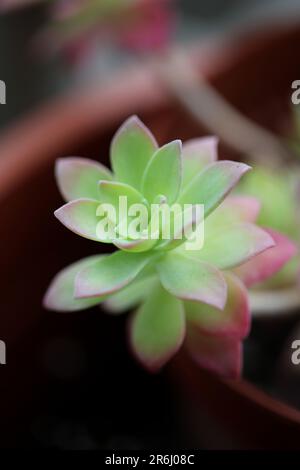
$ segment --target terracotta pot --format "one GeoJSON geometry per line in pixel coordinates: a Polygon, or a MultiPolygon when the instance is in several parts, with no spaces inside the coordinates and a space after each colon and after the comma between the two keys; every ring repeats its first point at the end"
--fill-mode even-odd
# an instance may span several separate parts
{"type": "MultiPolygon", "coordinates": [[[[101,315],[95,310],[70,316],[45,312],[41,305],[42,296],[52,276],[66,264],[98,250],[98,246],[71,234],[57,223],[51,212],[62,203],[53,179],[53,165],[56,158],[66,155],[79,155],[99,159],[108,164],[109,142],[118,125],[130,114],[137,113],[163,142],[175,138],[185,139],[206,133],[195,121],[191,120],[166,92],[153,72],[145,68],[131,71],[106,87],[59,99],[34,113],[2,135],[0,143],[0,177],[1,249],[0,255],[1,297],[0,336],[7,343],[7,365],[0,368],[1,402],[7,404],[1,412],[2,423],[6,423],[4,439],[13,446],[18,436],[24,446],[25,422],[38,407],[46,388],[58,393],[51,381],[54,375],[62,380],[69,374],[73,375],[63,399],[66,407],[78,385],[86,381],[88,390],[82,395],[86,403],[94,385],[87,372],[91,366],[84,361],[85,354],[92,358],[94,371],[99,367],[105,377],[117,384],[113,374],[119,374],[126,399],[134,400],[142,382],[148,386],[156,380],[140,370],[127,355],[123,340],[124,320],[101,315]],[[70,363],[62,364],[70,352],[72,358],[79,356],[82,368],[75,367],[70,371],[70,363]],[[134,389],[127,377],[135,377],[134,389]]],[[[225,44],[208,55],[201,52],[196,59],[213,84],[243,112],[274,129],[281,129],[288,113],[290,85],[298,76],[300,65],[295,54],[295,45],[300,39],[300,28],[273,28],[272,32],[258,32],[245,38],[225,44]]],[[[211,433],[201,442],[208,447],[270,447],[283,448],[298,445],[297,435],[300,429],[300,413],[263,394],[259,389],[246,382],[223,382],[203,372],[183,356],[173,363],[174,377],[184,384],[184,394],[192,392],[194,397],[192,415],[197,416],[198,410],[205,408],[207,425],[204,429],[201,420],[196,424],[205,431],[217,423],[219,440],[211,433]]],[[[127,405],[121,401],[118,411],[130,422],[130,417],[124,410],[127,405]]],[[[49,415],[55,415],[57,408],[53,410],[50,399],[49,415]]],[[[156,408],[160,398],[154,394],[153,402],[156,408]]],[[[167,406],[165,397],[159,411],[167,406]]],[[[36,429],[37,423],[30,423],[31,429],[36,429]]]]}

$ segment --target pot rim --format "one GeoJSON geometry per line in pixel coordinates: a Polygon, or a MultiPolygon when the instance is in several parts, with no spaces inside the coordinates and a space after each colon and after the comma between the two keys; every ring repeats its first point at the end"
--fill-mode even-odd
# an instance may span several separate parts
{"type": "Polygon", "coordinates": [[[209,390],[216,389],[218,394],[222,396],[226,389],[231,391],[235,396],[252,403],[259,409],[272,415],[279,419],[293,424],[299,426],[300,424],[300,410],[282,401],[278,400],[246,379],[227,379],[221,378],[210,372],[199,367],[188,354],[187,351],[181,351],[170,365],[170,370],[176,382],[184,386],[188,384],[193,388],[193,394],[198,394],[196,391],[205,389],[209,383],[209,390]],[[181,377],[176,376],[178,370],[182,371],[181,377]]]}
{"type": "Polygon", "coordinates": [[[296,284],[276,290],[268,289],[249,290],[249,295],[250,307],[253,317],[258,318],[286,317],[296,313],[300,306],[300,287],[296,284]]]}

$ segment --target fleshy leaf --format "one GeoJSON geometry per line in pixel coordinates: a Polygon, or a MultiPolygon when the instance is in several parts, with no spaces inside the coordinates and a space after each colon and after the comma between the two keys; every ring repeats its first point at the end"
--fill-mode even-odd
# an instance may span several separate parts
{"type": "Polygon", "coordinates": [[[110,295],[104,303],[105,308],[112,313],[118,314],[135,307],[143,301],[145,301],[149,294],[152,289],[157,282],[156,278],[154,276],[150,277],[143,277],[138,276],[135,280],[121,290],[114,294],[110,295]]]}
{"type": "Polygon", "coordinates": [[[224,278],[219,270],[207,263],[196,259],[186,257],[183,255],[172,252],[169,252],[157,262],[157,269],[162,285],[173,295],[182,299],[203,302],[221,309],[225,307],[227,292],[227,286],[224,278]]]}
{"type": "Polygon", "coordinates": [[[151,158],[158,147],[155,139],[151,133],[137,117],[133,116],[126,121],[117,132],[112,142],[111,149],[111,161],[116,180],[122,182],[126,183],[140,190],[141,186],[142,177],[146,167],[151,158]]]}
{"type": "Polygon", "coordinates": [[[257,283],[265,280],[279,271],[298,251],[296,245],[285,236],[273,230],[265,229],[266,232],[268,232],[275,242],[275,246],[267,250],[235,269],[235,273],[240,277],[245,284],[249,287],[257,283]]]}
{"type": "Polygon", "coordinates": [[[222,204],[217,210],[222,208],[225,211],[230,212],[228,211],[234,212],[238,220],[239,221],[255,223],[260,211],[261,207],[261,203],[257,198],[249,196],[239,195],[233,195],[228,197],[224,200],[222,204]]]}
{"type": "Polygon", "coordinates": [[[163,194],[167,198],[168,204],[174,203],[179,193],[181,182],[181,158],[182,144],[180,140],[176,140],[162,147],[156,151],[146,168],[143,178],[142,188],[142,192],[149,202],[153,203],[158,196],[163,194]]]}
{"type": "Polygon", "coordinates": [[[139,361],[151,371],[155,371],[162,367],[177,351],[182,344],[185,333],[185,319],[183,306],[182,302],[171,295],[159,286],[157,284],[147,299],[133,317],[130,327],[130,335],[132,348],[139,361]]]}
{"type": "Polygon", "coordinates": [[[224,230],[210,236],[205,233],[205,240],[203,248],[195,254],[200,259],[211,263],[221,269],[228,269],[239,265],[245,262],[267,249],[274,246],[274,241],[268,232],[253,224],[247,223],[228,225],[224,230]]]}
{"type": "Polygon", "coordinates": [[[220,161],[212,164],[207,167],[198,175],[196,175],[189,185],[183,191],[179,198],[178,203],[185,204],[204,204],[204,211],[206,216],[219,205],[228,193],[237,183],[243,174],[251,168],[246,164],[229,161],[220,161]]]}
{"type": "Polygon", "coordinates": [[[125,251],[138,253],[139,252],[144,252],[149,250],[154,247],[154,246],[157,242],[157,240],[149,238],[150,239],[138,239],[134,240],[120,239],[115,239],[113,242],[115,246],[125,251]]]}
{"type": "Polygon", "coordinates": [[[237,189],[245,194],[257,197],[261,203],[261,210],[257,222],[261,226],[269,227],[277,231],[285,234],[292,239],[297,239],[299,235],[299,224],[297,216],[298,212],[296,193],[296,182],[299,178],[294,169],[291,171],[288,167],[283,165],[280,169],[272,169],[260,166],[255,166],[253,172],[249,172],[241,182],[237,189]]]}
{"type": "Polygon", "coordinates": [[[88,199],[80,199],[69,202],[54,212],[55,215],[60,222],[73,232],[85,238],[96,241],[99,241],[110,244],[111,240],[107,238],[100,238],[97,229],[97,225],[100,219],[97,216],[97,212],[99,205],[99,201],[88,199]]]}
{"type": "Polygon", "coordinates": [[[99,181],[99,196],[101,204],[111,204],[116,210],[117,221],[119,217],[120,197],[126,198],[126,209],[125,217],[127,217],[127,211],[132,205],[137,204],[144,204],[146,203],[145,199],[141,193],[131,186],[127,184],[113,181],[99,181]]]}
{"type": "Polygon", "coordinates": [[[112,204],[117,209],[119,205],[119,198],[122,196],[126,197],[127,199],[128,206],[135,204],[140,204],[145,202],[143,195],[133,187],[127,184],[114,181],[99,181],[99,186],[100,202],[105,203],[112,204]]]}
{"type": "Polygon", "coordinates": [[[248,334],[250,323],[250,316],[247,291],[242,282],[235,276],[228,272],[224,274],[228,289],[227,301],[224,310],[220,310],[203,303],[187,301],[184,303],[187,321],[198,327],[204,333],[222,336],[229,336],[242,339],[248,334]]]}
{"type": "Polygon", "coordinates": [[[227,379],[236,379],[240,376],[242,367],[242,345],[240,340],[234,337],[220,337],[204,333],[198,328],[192,325],[188,325],[186,345],[190,354],[197,364],[202,367],[227,379]]]}
{"type": "Polygon", "coordinates": [[[70,201],[81,198],[88,198],[97,200],[99,198],[98,189],[98,180],[112,180],[112,175],[110,171],[98,162],[92,160],[76,157],[69,157],[56,160],[55,172],[57,184],[62,195],[67,202],[70,201]]]}
{"type": "Polygon", "coordinates": [[[249,196],[241,196],[229,195],[207,218],[205,221],[205,231],[208,236],[219,230],[223,230],[227,226],[239,222],[247,222],[254,223],[258,217],[261,204],[256,198],[249,196]]]}
{"type": "Polygon", "coordinates": [[[203,223],[203,212],[200,207],[194,206],[189,206],[183,211],[174,216],[171,215],[171,229],[173,226],[174,230],[170,230],[170,239],[164,240],[159,244],[159,248],[162,249],[173,250],[187,241],[191,240],[194,238],[196,230],[198,230],[200,223],[203,223]]]}
{"type": "Polygon", "coordinates": [[[142,270],[148,263],[150,257],[142,253],[127,253],[123,251],[118,251],[101,259],[96,263],[89,267],[80,271],[75,280],[75,298],[85,298],[110,294],[118,291],[130,283],[142,270]]]}
{"type": "Polygon", "coordinates": [[[60,312],[67,312],[83,310],[100,303],[105,298],[101,297],[97,297],[86,299],[75,299],[74,294],[74,290],[75,278],[78,272],[103,258],[103,255],[96,255],[81,260],[69,266],[58,273],[52,281],[45,295],[43,302],[45,308],[60,312]]]}
{"type": "Polygon", "coordinates": [[[191,182],[193,178],[207,166],[217,160],[217,151],[218,139],[213,136],[212,137],[198,138],[194,139],[184,142],[182,150],[183,162],[183,171],[182,186],[184,187],[191,182]]]}

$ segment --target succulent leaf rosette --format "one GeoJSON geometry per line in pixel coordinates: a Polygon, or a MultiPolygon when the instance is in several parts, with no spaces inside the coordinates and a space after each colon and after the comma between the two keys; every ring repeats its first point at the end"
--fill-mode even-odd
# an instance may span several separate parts
{"type": "Polygon", "coordinates": [[[69,229],[80,236],[99,242],[110,243],[119,249],[112,254],[93,256],[79,261],[63,270],[54,278],[45,296],[44,303],[47,308],[57,311],[78,311],[100,304],[109,312],[116,314],[134,309],[129,325],[131,347],[138,360],[151,371],[158,370],[184,345],[200,366],[227,377],[237,377],[241,372],[242,341],[249,332],[250,318],[247,294],[247,287],[264,280],[279,270],[295,253],[295,246],[288,238],[273,231],[269,232],[255,225],[260,205],[254,197],[238,196],[225,197],[250,168],[247,164],[230,161],[217,161],[217,140],[213,137],[194,139],[183,144],[177,140],[160,147],[151,133],[137,117],[131,117],[119,129],[111,144],[111,171],[97,162],[81,158],[66,158],[58,160],[56,167],[56,177],[59,189],[67,203],[55,212],[56,217],[69,229]],[[204,242],[200,249],[191,250],[187,247],[192,237],[178,237],[174,230],[168,240],[162,240],[160,225],[157,239],[144,238],[142,229],[132,238],[123,236],[122,223],[112,220],[109,232],[99,231],[99,222],[104,205],[108,204],[119,210],[120,197],[126,197],[130,205],[141,204],[147,207],[155,202],[162,205],[178,204],[184,212],[185,205],[204,205],[203,217],[197,218],[192,210],[180,229],[183,235],[187,226],[195,228],[204,223],[204,242]],[[256,256],[263,252],[269,253],[267,263],[256,262],[256,256]]]}

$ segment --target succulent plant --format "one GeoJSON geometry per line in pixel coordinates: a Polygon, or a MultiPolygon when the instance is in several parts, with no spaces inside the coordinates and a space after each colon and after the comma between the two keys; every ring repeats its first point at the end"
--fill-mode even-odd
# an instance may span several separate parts
{"type": "MultiPolygon", "coordinates": [[[[237,188],[237,193],[245,195],[256,196],[260,202],[261,208],[256,221],[258,225],[280,232],[289,238],[299,249],[300,239],[300,214],[298,204],[299,182],[300,173],[298,168],[273,168],[260,165],[256,165],[251,173],[247,174],[239,184],[237,188]]],[[[299,254],[296,255],[279,271],[262,283],[257,286],[260,289],[276,289],[299,284],[300,264],[299,254]]],[[[256,261],[262,263],[267,262],[268,252],[258,256],[256,261]]],[[[276,242],[276,235],[274,239],[276,242]]]]}
{"type": "Polygon", "coordinates": [[[247,164],[230,161],[217,161],[217,139],[213,137],[194,139],[183,144],[177,140],[160,147],[153,136],[137,117],[131,117],[119,129],[111,144],[111,171],[97,162],[81,158],[62,158],[56,163],[56,177],[59,189],[67,203],[54,213],[59,221],[76,234],[98,242],[110,243],[119,249],[110,255],[96,255],[79,261],[63,270],[54,278],[45,296],[44,303],[47,308],[57,311],[75,311],[85,309],[101,303],[108,312],[121,313],[135,308],[135,313],[130,318],[130,340],[133,352],[144,366],[152,371],[159,369],[184,345],[199,365],[228,377],[237,377],[241,371],[242,341],[249,332],[250,317],[246,286],[263,280],[281,268],[295,254],[295,246],[288,238],[273,231],[269,233],[254,224],[260,205],[254,197],[235,196],[225,197],[250,168],[247,164]],[[200,203],[204,206],[204,243],[201,249],[187,250],[196,228],[203,224],[203,219],[191,211],[180,227],[180,236],[173,231],[168,239],[162,239],[162,227],[158,225],[158,239],[143,238],[144,228],[138,227],[134,238],[125,238],[123,230],[124,219],[111,220],[109,231],[99,230],[100,213],[107,203],[119,212],[120,197],[126,197],[130,203],[148,207],[154,203],[168,207],[176,203],[184,213],[186,204],[194,207],[200,203]],[[255,256],[265,251],[268,255],[268,263],[255,263],[255,256]],[[193,231],[186,236],[186,227],[193,227],[193,231]]]}

